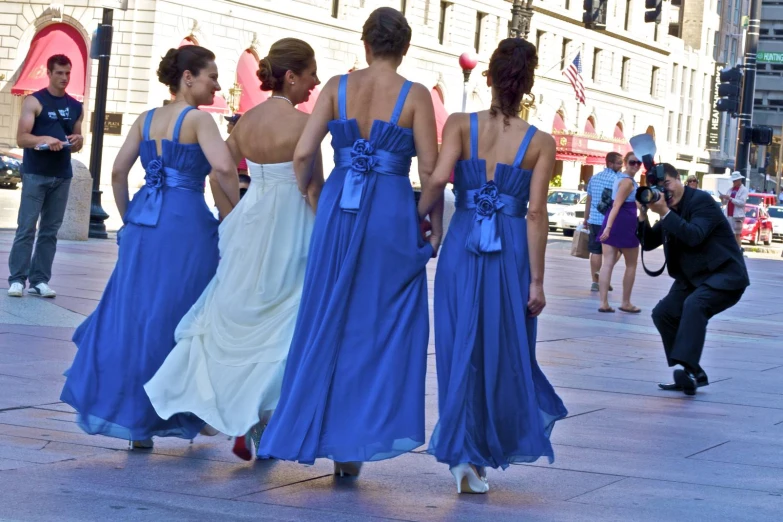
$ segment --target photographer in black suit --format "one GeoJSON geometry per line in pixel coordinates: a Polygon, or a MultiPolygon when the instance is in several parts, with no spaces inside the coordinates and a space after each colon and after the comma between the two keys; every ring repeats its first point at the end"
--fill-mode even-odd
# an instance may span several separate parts
{"type": "Polygon", "coordinates": [[[683,186],[678,172],[671,164],[662,164],[662,178],[658,187],[663,193],[659,200],[648,204],[648,208],[661,216],[660,221],[651,227],[645,210],[640,214],[637,233],[645,252],[663,245],[670,276],[675,280],[667,296],[662,299],[652,312],[653,321],[661,335],[669,366],[681,365],[683,369],[674,370],[674,384],[659,384],[660,389],[682,391],[688,395],[694,395],[698,387],[706,386],[709,382],[706,374],[699,364],[705,340],[708,321],[715,315],[735,305],[740,299],[749,283],[747,271],[742,254],[727,220],[718,205],[707,192],[683,186]]]}

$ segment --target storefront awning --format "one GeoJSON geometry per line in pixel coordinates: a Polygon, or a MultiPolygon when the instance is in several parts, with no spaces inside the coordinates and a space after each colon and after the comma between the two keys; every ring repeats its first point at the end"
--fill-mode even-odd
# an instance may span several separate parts
{"type": "Polygon", "coordinates": [[[621,153],[625,154],[632,151],[632,148],[624,136],[624,132],[618,123],[615,127],[614,134],[614,139],[619,141],[623,143],[623,145],[621,153]]]}
{"type": "Polygon", "coordinates": [[[66,89],[66,93],[83,102],[85,87],[85,68],[87,57],[87,46],[80,33],[73,26],[63,23],[57,23],[46,26],[34,36],[18,79],[12,88],[11,93],[15,95],[26,95],[47,87],[49,83],[47,72],[47,60],[52,56],[58,54],[65,54],[72,62],[70,82],[66,89]]]}
{"type": "Polygon", "coordinates": [[[556,112],[553,121],[552,132],[562,132],[566,131],[566,128],[564,120],[561,114],[558,112],[556,112]]]}
{"type": "Polygon", "coordinates": [[[260,90],[261,82],[257,75],[258,67],[258,61],[255,56],[250,50],[246,50],[241,54],[237,67],[237,82],[242,88],[238,110],[237,112],[241,114],[246,112],[257,105],[267,100],[269,96],[268,92],[260,90]]]}
{"type": "Polygon", "coordinates": [[[564,161],[575,161],[589,165],[604,165],[606,155],[610,152],[614,152],[623,153],[626,144],[617,139],[603,137],[592,134],[587,135],[561,131],[559,132],[553,131],[552,135],[556,143],[556,159],[564,161]]]}
{"type": "Polygon", "coordinates": [[[320,89],[316,86],[311,93],[308,101],[302,103],[296,106],[297,109],[311,115],[319,96],[320,89]]]}
{"type": "Polygon", "coordinates": [[[442,142],[442,132],[448,117],[448,113],[445,108],[440,92],[437,88],[433,87],[431,90],[431,94],[435,115],[437,135],[437,140],[440,145],[442,142]]]}
{"type": "Polygon", "coordinates": [[[225,99],[221,94],[215,93],[213,104],[206,106],[199,106],[198,108],[203,111],[218,114],[228,114],[230,110],[227,103],[225,99]]]}

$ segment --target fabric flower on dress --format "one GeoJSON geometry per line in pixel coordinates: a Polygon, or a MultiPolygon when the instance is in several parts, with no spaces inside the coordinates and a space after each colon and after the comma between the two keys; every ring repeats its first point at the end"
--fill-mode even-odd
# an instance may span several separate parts
{"type": "Polygon", "coordinates": [[[361,139],[357,139],[354,144],[351,150],[351,169],[360,173],[367,173],[372,170],[376,163],[376,158],[373,156],[374,150],[372,146],[367,140],[361,139]]]}
{"type": "Polygon", "coordinates": [[[162,187],[164,183],[164,175],[162,162],[158,157],[149,162],[145,169],[146,173],[145,179],[146,181],[146,186],[153,189],[158,189],[162,187]]]}
{"type": "Polygon", "coordinates": [[[499,192],[496,184],[492,181],[488,181],[475,193],[474,200],[477,215],[483,218],[489,218],[496,212],[499,207],[499,192]]]}

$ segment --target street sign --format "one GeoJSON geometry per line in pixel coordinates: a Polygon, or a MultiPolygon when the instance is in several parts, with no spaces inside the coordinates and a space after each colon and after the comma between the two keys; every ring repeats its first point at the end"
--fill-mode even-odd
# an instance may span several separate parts
{"type": "Polygon", "coordinates": [[[783,52],[775,52],[759,51],[757,54],[757,62],[762,63],[783,64],[783,52]]]}
{"type": "Polygon", "coordinates": [[[103,0],[101,3],[101,7],[111,9],[121,10],[123,11],[127,10],[128,6],[128,0],[103,0]]]}

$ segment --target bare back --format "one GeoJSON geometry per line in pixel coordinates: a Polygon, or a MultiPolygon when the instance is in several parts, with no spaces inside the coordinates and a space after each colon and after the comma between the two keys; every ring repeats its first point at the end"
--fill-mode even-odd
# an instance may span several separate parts
{"type": "MultiPolygon", "coordinates": [[[[158,154],[162,153],[161,146],[161,141],[166,140],[172,140],[175,126],[178,118],[187,105],[180,103],[176,103],[160,107],[155,109],[150,126],[149,138],[156,142],[158,154]]],[[[196,111],[191,111],[184,118],[182,123],[178,142],[184,144],[193,144],[198,143],[198,130],[196,122],[196,111]]],[[[142,122],[146,119],[147,113],[140,114],[139,120],[142,122]]]]}
{"type": "Polygon", "coordinates": [[[309,116],[291,106],[283,100],[270,100],[255,107],[243,115],[230,135],[228,142],[232,152],[236,150],[241,158],[245,158],[255,163],[262,164],[272,164],[289,162],[293,160],[295,149],[309,116]]]}
{"type": "MultiPolygon", "coordinates": [[[[494,180],[497,163],[512,165],[524,137],[531,125],[520,118],[508,118],[509,124],[505,126],[502,114],[492,117],[488,111],[478,112],[479,129],[478,140],[478,157],[486,161],[487,180],[494,180]]],[[[542,140],[548,135],[537,132],[533,137],[521,165],[523,170],[532,170],[538,161],[542,145],[542,140]]],[[[470,159],[470,122],[469,115],[465,115],[460,121],[460,127],[462,143],[462,160],[470,159]]]]}
{"type": "MultiPolygon", "coordinates": [[[[377,71],[369,69],[365,69],[350,73],[347,84],[347,118],[356,120],[362,136],[368,139],[374,121],[379,120],[388,122],[391,117],[400,92],[406,79],[395,72],[384,70],[377,71]]],[[[404,106],[397,125],[401,127],[412,128],[413,124],[416,103],[407,101],[404,106]]],[[[333,102],[333,108],[334,120],[339,117],[338,99],[335,95],[333,102]]]]}

